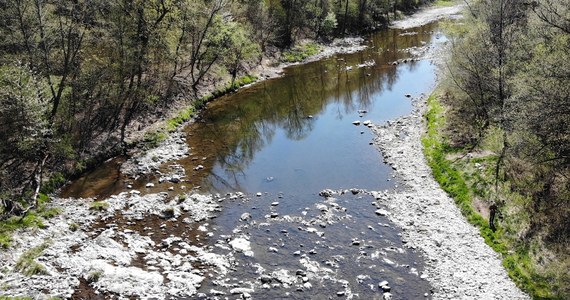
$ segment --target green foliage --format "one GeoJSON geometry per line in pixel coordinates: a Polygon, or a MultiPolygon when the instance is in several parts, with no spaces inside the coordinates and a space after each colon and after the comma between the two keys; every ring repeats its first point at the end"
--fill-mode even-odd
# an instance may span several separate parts
{"type": "Polygon", "coordinates": [[[93,283],[98,281],[101,277],[103,275],[103,271],[97,270],[89,273],[86,278],[88,284],[89,283],[93,283]]]}
{"type": "Polygon", "coordinates": [[[434,5],[438,6],[442,6],[443,7],[457,5],[458,3],[458,1],[454,0],[436,0],[434,3],[434,5]]]}
{"type": "Polygon", "coordinates": [[[198,101],[195,105],[196,109],[203,108],[206,103],[214,99],[235,91],[241,87],[245,85],[250,84],[256,81],[258,77],[251,75],[246,75],[238,79],[222,88],[215,91],[208,97],[203,97],[202,101],[198,101]]]}
{"type": "Polygon", "coordinates": [[[12,237],[11,234],[4,232],[3,229],[0,229],[0,248],[2,249],[6,249],[10,246],[12,241],[12,237]]]}
{"type": "Polygon", "coordinates": [[[338,25],[338,20],[337,22],[336,14],[332,11],[330,11],[326,16],[323,21],[321,28],[323,37],[327,39],[331,37],[336,29],[338,25]]]}
{"type": "Polygon", "coordinates": [[[290,63],[301,62],[305,59],[311,56],[318,54],[321,50],[319,45],[315,43],[306,43],[308,44],[294,46],[296,47],[287,51],[283,52],[282,61],[290,63]]]}
{"type": "MultiPolygon", "coordinates": [[[[40,228],[44,228],[45,226],[37,212],[32,210],[22,218],[22,217],[15,216],[11,217],[4,221],[0,222],[0,248],[6,249],[11,245],[13,232],[19,229],[39,227],[40,228]]],[[[51,215],[54,211],[50,211],[47,215],[51,215]]]]}
{"type": "Polygon", "coordinates": [[[107,209],[108,209],[109,205],[110,204],[104,201],[94,201],[89,204],[91,210],[99,211],[103,211],[107,209]]]}
{"type": "Polygon", "coordinates": [[[69,224],[69,230],[74,232],[78,230],[80,227],[80,225],[76,223],[73,223],[69,224]]]}
{"type": "Polygon", "coordinates": [[[179,126],[188,121],[192,118],[192,116],[195,112],[195,108],[192,106],[179,112],[177,116],[166,121],[166,124],[164,128],[167,132],[174,132],[179,126]]]}
{"type": "Polygon", "coordinates": [[[62,209],[53,207],[48,209],[43,208],[38,211],[39,215],[44,218],[47,219],[53,218],[61,213],[61,210],[62,209]]]}
{"type": "Polygon", "coordinates": [[[50,175],[52,176],[49,178],[47,182],[43,183],[41,191],[44,194],[50,194],[54,192],[59,188],[65,184],[66,180],[64,176],[61,172],[56,172],[50,175]]]}
{"type": "Polygon", "coordinates": [[[48,274],[44,266],[36,262],[35,259],[40,256],[45,249],[49,247],[49,243],[45,242],[23,253],[17,261],[15,267],[16,270],[28,276],[39,275],[44,275],[48,274]]]}
{"type": "MultiPolygon", "coordinates": [[[[513,241],[513,234],[519,234],[511,229],[511,223],[516,220],[516,216],[509,215],[509,221],[501,223],[502,227],[494,232],[490,229],[487,221],[474,210],[472,202],[476,196],[490,196],[482,191],[488,191],[492,185],[491,179],[494,175],[491,169],[496,161],[497,157],[493,156],[468,160],[448,159],[449,155],[456,154],[460,149],[451,148],[446,142],[446,138],[442,133],[446,121],[444,116],[445,110],[435,94],[428,99],[428,110],[425,115],[427,122],[427,133],[422,139],[425,154],[435,179],[446,192],[453,198],[463,214],[470,223],[478,227],[481,235],[487,244],[497,252],[503,255],[503,263],[510,277],[522,288],[538,299],[562,299],[563,297],[552,292],[557,288],[558,283],[554,282],[554,275],[543,275],[536,270],[536,263],[532,262],[528,247],[523,244],[513,241]],[[479,167],[476,172],[470,171],[476,163],[479,167]]],[[[499,135],[495,130],[489,137],[484,144],[492,146],[497,144],[495,136],[499,135]]]]}
{"type": "Polygon", "coordinates": [[[168,137],[166,133],[161,131],[153,131],[145,133],[143,140],[144,146],[147,148],[155,148],[163,141],[168,137]]]}

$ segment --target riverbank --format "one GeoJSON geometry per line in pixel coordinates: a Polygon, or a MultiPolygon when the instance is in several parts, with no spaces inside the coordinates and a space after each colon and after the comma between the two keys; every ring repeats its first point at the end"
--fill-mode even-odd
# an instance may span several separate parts
{"type": "Polygon", "coordinates": [[[404,236],[410,247],[416,247],[422,251],[428,259],[428,267],[423,275],[435,288],[434,299],[530,299],[512,281],[503,267],[500,255],[493,251],[479,234],[479,230],[467,222],[454,202],[441,188],[433,178],[431,170],[425,159],[420,139],[425,131],[423,116],[426,110],[427,96],[422,95],[413,99],[415,108],[413,113],[384,125],[376,125],[373,129],[377,137],[375,143],[404,185],[394,191],[373,193],[379,203],[388,207],[390,212],[390,219],[404,230],[404,236]]]}
{"type": "MultiPolygon", "coordinates": [[[[427,94],[413,96],[414,110],[410,115],[373,127],[376,138],[374,143],[383,154],[388,164],[392,166],[399,180],[404,185],[394,190],[381,192],[372,192],[379,204],[387,206],[390,219],[404,230],[403,237],[407,242],[408,247],[420,249],[427,258],[427,268],[422,275],[435,287],[433,299],[530,299],[530,297],[520,290],[509,277],[502,265],[502,257],[487,245],[477,229],[467,221],[456,204],[435,180],[424,155],[421,140],[426,128],[424,117],[427,111],[427,94]]],[[[432,10],[426,10],[418,13],[417,18],[413,17],[394,24],[394,28],[406,28],[422,23],[427,19],[439,19],[440,13],[459,11],[461,7],[444,7],[432,10]]],[[[435,55],[435,62],[441,65],[442,55],[435,55]]]]}
{"type": "MultiPolygon", "coordinates": [[[[294,214],[286,215],[282,210],[288,199],[274,201],[277,195],[251,195],[251,199],[239,194],[221,195],[199,195],[194,192],[174,193],[167,197],[166,189],[184,179],[184,174],[169,174],[163,183],[153,183],[163,188],[163,192],[151,193],[149,188],[121,193],[105,199],[56,199],[51,205],[65,208],[61,215],[47,221],[43,229],[23,233],[16,237],[14,251],[2,258],[2,264],[13,270],[18,269],[30,277],[15,272],[3,274],[2,283],[12,296],[30,295],[47,298],[47,293],[64,298],[87,298],[91,295],[126,297],[165,297],[205,296],[196,290],[208,277],[215,286],[207,290],[209,295],[247,298],[253,291],[264,291],[268,287],[280,294],[286,286],[296,292],[312,291],[318,295],[334,294],[338,296],[355,297],[356,288],[368,289],[371,284],[377,293],[392,289],[395,296],[403,295],[405,288],[398,279],[379,287],[378,281],[385,276],[365,276],[365,270],[385,271],[374,265],[404,269],[401,274],[411,273],[421,283],[426,284],[417,272],[424,273],[423,269],[397,256],[406,252],[401,243],[381,245],[383,228],[389,227],[381,215],[376,216],[374,210],[356,209],[348,206],[358,201],[344,201],[328,196],[294,214]],[[255,202],[257,207],[245,214],[238,214],[231,219],[238,220],[238,225],[222,232],[208,223],[210,218],[219,217],[222,203],[231,203],[233,207],[255,202]],[[294,259],[298,257],[302,264],[299,270],[280,264],[265,269],[240,263],[253,257],[261,259],[278,252],[294,259]],[[358,214],[364,211],[376,220],[368,227],[358,228],[350,222],[351,214],[358,214]],[[334,291],[318,294],[318,284],[322,278],[334,284],[334,291]],[[279,236],[268,249],[266,240],[254,240],[266,232],[273,238],[279,236]],[[297,230],[308,240],[301,243],[292,243],[287,237],[296,235],[297,230]],[[361,273],[347,275],[337,267],[348,264],[361,273]],[[357,259],[339,254],[342,247],[350,249],[357,259]],[[361,268],[353,264],[356,260],[369,262],[369,267],[361,268]],[[244,270],[249,277],[237,276],[227,271],[244,270]],[[339,232],[347,233],[347,226],[355,228],[339,242],[339,232]],[[316,258],[320,254],[330,258],[326,263],[316,258]],[[348,281],[356,278],[365,285],[360,286],[348,281]],[[211,245],[201,242],[209,238],[215,242],[211,245]],[[49,291],[41,290],[45,286],[54,287],[49,291]]],[[[143,173],[152,168],[155,161],[168,162],[167,154],[186,155],[187,149],[174,146],[182,141],[174,136],[173,142],[165,141],[164,152],[154,152],[134,163],[135,171],[143,173]]],[[[369,208],[370,201],[360,201],[369,208]]],[[[421,288],[422,294],[430,291],[426,288],[421,288]]],[[[356,190],[344,194],[360,193],[356,190]]]]}

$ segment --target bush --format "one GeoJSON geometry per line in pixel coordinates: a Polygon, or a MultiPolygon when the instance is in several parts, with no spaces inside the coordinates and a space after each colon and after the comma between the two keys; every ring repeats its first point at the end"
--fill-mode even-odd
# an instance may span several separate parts
{"type": "Polygon", "coordinates": [[[284,52],[283,54],[282,61],[290,63],[300,62],[309,57],[318,54],[321,50],[319,45],[315,43],[307,43],[309,44],[295,46],[294,48],[284,52]]]}

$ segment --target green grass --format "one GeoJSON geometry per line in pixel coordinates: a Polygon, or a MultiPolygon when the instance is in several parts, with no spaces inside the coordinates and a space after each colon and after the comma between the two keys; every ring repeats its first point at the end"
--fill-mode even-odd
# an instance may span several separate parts
{"type": "Polygon", "coordinates": [[[144,147],[148,149],[157,147],[161,142],[165,140],[168,136],[165,132],[159,131],[151,131],[144,134],[143,141],[144,147]]]}
{"type": "Polygon", "coordinates": [[[250,75],[246,75],[237,79],[232,83],[230,83],[222,88],[215,91],[214,91],[210,97],[206,97],[202,102],[204,102],[204,103],[224,95],[231,92],[235,91],[241,87],[245,85],[250,84],[254,82],[258,79],[256,76],[250,75]]]}
{"type": "Polygon", "coordinates": [[[45,225],[42,220],[53,218],[61,213],[61,209],[54,207],[48,207],[48,203],[50,202],[50,198],[46,194],[40,193],[38,196],[38,208],[29,211],[24,217],[18,216],[13,216],[5,220],[0,222],[0,249],[6,249],[10,247],[12,240],[12,236],[15,231],[19,229],[39,227],[44,229],[45,225]]]}
{"type": "MultiPolygon", "coordinates": [[[[0,222],[0,248],[6,249],[10,247],[12,240],[12,235],[16,230],[26,228],[31,228],[36,227],[43,228],[45,227],[42,216],[37,211],[31,210],[25,217],[14,216],[4,221],[0,222]]],[[[48,214],[51,215],[52,211],[48,214]]]]}
{"type": "Polygon", "coordinates": [[[458,1],[456,0],[438,0],[433,3],[433,4],[437,6],[444,6],[442,7],[452,6],[458,4],[458,1]]]}
{"type": "Polygon", "coordinates": [[[287,51],[283,52],[282,61],[290,63],[300,62],[309,57],[318,54],[322,48],[316,43],[307,43],[309,44],[295,46],[295,47],[287,51]]]}
{"type": "MultiPolygon", "coordinates": [[[[428,100],[428,110],[425,115],[427,122],[427,132],[422,139],[425,155],[435,178],[442,188],[452,197],[466,219],[472,224],[478,227],[481,235],[487,244],[503,257],[503,264],[509,275],[517,285],[530,294],[535,299],[562,299],[562,297],[554,295],[553,291],[555,287],[551,279],[538,273],[529,253],[529,246],[513,240],[512,233],[517,231],[510,228],[508,222],[502,222],[497,231],[493,232],[489,227],[488,221],[476,212],[472,204],[475,197],[484,197],[488,196],[494,165],[497,159],[496,155],[470,160],[448,159],[449,155],[460,153],[465,150],[451,148],[442,133],[445,122],[444,108],[435,95],[431,95],[428,100]],[[473,172],[475,163],[483,166],[483,170],[473,172]]],[[[496,141],[492,140],[494,135],[491,133],[489,145],[492,146],[496,141]]],[[[517,198],[511,194],[509,197],[517,198]]]]}
{"type": "Polygon", "coordinates": [[[106,210],[109,206],[110,205],[106,202],[102,201],[94,201],[89,204],[91,210],[102,211],[106,210]]]}
{"type": "Polygon", "coordinates": [[[18,271],[28,276],[39,275],[44,275],[48,274],[44,266],[40,264],[35,261],[49,245],[49,243],[45,242],[40,245],[33,248],[23,253],[16,263],[15,268],[18,271]]]}
{"type": "Polygon", "coordinates": [[[192,116],[195,112],[195,107],[193,106],[179,112],[178,115],[173,118],[169,119],[166,123],[164,129],[169,132],[174,132],[179,126],[188,121],[192,118],[192,116]]]}
{"type": "Polygon", "coordinates": [[[103,274],[103,271],[97,270],[98,271],[93,271],[88,274],[86,279],[88,283],[92,283],[96,282],[100,279],[103,274]]]}

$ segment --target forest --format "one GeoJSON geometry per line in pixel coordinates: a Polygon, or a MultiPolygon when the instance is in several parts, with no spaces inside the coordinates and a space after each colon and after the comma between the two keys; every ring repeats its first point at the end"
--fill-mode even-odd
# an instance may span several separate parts
{"type": "MultiPolygon", "coordinates": [[[[0,215],[4,218],[14,215],[21,215],[37,205],[38,196],[51,192],[69,178],[133,146],[128,133],[143,130],[154,122],[164,117],[171,107],[200,106],[213,95],[207,93],[211,86],[228,86],[215,94],[217,95],[254,80],[247,72],[265,57],[278,61],[278,52],[294,47],[301,38],[325,43],[333,38],[373,31],[386,26],[392,18],[414,9],[428,1],[408,0],[197,0],[108,1],[104,0],[71,1],[61,0],[2,0],[0,22],[0,137],[3,142],[0,148],[0,215]]],[[[152,142],[161,136],[146,136],[152,142]]]]}
{"type": "MultiPolygon", "coordinates": [[[[527,288],[536,299],[565,299],[570,295],[568,271],[570,267],[570,144],[570,0],[521,1],[517,0],[473,1],[468,4],[464,25],[450,27],[451,38],[450,57],[446,64],[446,81],[442,86],[439,108],[433,107],[430,113],[444,115],[446,124],[442,134],[443,142],[438,145],[437,157],[432,160],[435,174],[444,188],[457,199],[470,198],[488,204],[495,203],[501,213],[502,228],[493,233],[483,223],[483,235],[496,251],[505,255],[504,263],[513,279],[527,288]]],[[[471,210],[472,204],[461,208],[464,212],[471,210]]],[[[479,225],[476,216],[472,215],[473,222],[479,225]]]]}

